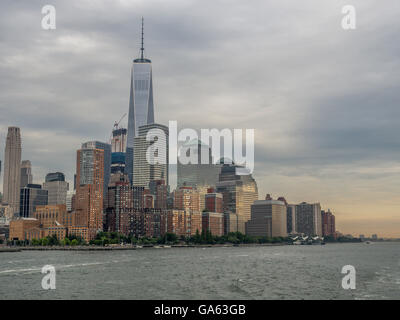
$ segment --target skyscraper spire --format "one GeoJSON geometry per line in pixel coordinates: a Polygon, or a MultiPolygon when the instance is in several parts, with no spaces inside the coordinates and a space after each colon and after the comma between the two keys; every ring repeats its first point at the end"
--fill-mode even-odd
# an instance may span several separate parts
{"type": "Polygon", "coordinates": [[[142,15],[142,26],[141,41],[141,58],[143,61],[144,57],[144,19],[142,15]]]}

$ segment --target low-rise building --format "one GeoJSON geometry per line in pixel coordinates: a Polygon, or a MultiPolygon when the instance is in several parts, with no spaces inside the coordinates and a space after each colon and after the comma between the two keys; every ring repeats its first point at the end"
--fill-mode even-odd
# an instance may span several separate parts
{"type": "Polygon", "coordinates": [[[91,240],[95,239],[98,229],[91,228],[84,226],[72,226],[68,228],[68,236],[75,236],[80,238],[88,242],[91,240]]]}
{"type": "Polygon", "coordinates": [[[10,222],[10,228],[9,239],[12,240],[24,240],[26,239],[26,235],[30,230],[35,228],[40,229],[40,222],[38,219],[32,218],[19,218],[21,219],[14,220],[10,222]]]}
{"type": "Polygon", "coordinates": [[[212,235],[216,236],[220,236],[224,235],[224,217],[223,213],[211,212],[203,212],[202,215],[202,230],[204,233],[208,231],[211,232],[212,235]]]}
{"type": "Polygon", "coordinates": [[[67,212],[66,204],[58,204],[60,205],[55,205],[37,206],[33,216],[40,221],[42,227],[45,228],[63,225],[61,226],[68,227],[74,224],[73,218],[75,213],[67,212]]]}

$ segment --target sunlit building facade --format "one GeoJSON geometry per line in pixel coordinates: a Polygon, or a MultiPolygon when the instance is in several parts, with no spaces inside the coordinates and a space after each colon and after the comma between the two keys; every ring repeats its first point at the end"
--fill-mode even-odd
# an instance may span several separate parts
{"type": "Polygon", "coordinates": [[[219,176],[219,181],[216,185],[216,191],[222,194],[223,198],[223,211],[237,214],[238,222],[238,231],[245,234],[245,224],[251,217],[251,206],[255,200],[258,200],[258,189],[255,179],[250,175],[237,175],[236,172],[237,165],[233,164],[224,164],[221,169],[221,172],[219,176]]]}
{"type": "Polygon", "coordinates": [[[251,218],[246,224],[246,234],[253,236],[258,236],[271,238],[274,237],[287,237],[287,211],[285,202],[278,200],[268,199],[266,200],[259,200],[255,201],[251,207],[251,218]]]}

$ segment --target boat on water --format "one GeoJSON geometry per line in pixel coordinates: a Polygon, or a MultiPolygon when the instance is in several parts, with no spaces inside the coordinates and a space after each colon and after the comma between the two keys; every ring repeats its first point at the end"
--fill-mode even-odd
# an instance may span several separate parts
{"type": "Polygon", "coordinates": [[[298,236],[291,238],[290,244],[297,245],[325,245],[324,239],[323,237],[315,236],[317,237],[305,236],[298,236]]]}

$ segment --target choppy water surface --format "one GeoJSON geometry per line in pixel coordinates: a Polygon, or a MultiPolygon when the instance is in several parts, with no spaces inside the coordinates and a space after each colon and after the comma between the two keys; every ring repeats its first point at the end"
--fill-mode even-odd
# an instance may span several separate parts
{"type": "Polygon", "coordinates": [[[0,253],[0,299],[400,299],[400,243],[374,243],[369,245],[365,244],[330,244],[323,246],[232,247],[214,248],[181,248],[143,249],[128,251],[77,252],[63,251],[30,251],[11,253],[0,253]],[[353,265],[357,272],[357,290],[344,290],[341,286],[342,277],[341,270],[344,265],[353,265]],[[41,267],[48,264],[56,267],[56,290],[42,290],[41,284],[42,278],[41,267]]]}

